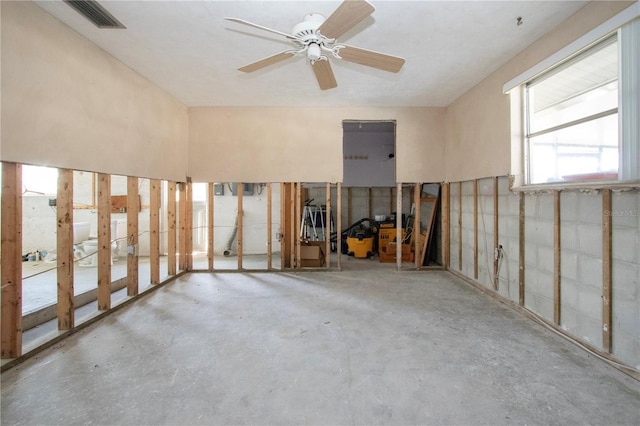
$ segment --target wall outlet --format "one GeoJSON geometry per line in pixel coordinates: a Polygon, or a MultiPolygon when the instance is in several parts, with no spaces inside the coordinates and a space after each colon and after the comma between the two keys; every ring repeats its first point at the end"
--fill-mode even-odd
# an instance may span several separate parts
{"type": "Polygon", "coordinates": [[[57,200],[54,198],[52,198],[48,200],[48,205],[54,207],[57,205],[57,200]]]}

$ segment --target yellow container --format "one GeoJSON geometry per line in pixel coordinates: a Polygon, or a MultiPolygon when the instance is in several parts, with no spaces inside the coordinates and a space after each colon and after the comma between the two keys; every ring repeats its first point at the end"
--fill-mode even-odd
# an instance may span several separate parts
{"type": "Polygon", "coordinates": [[[348,248],[348,255],[352,255],[356,258],[365,258],[369,257],[373,255],[373,244],[374,238],[372,237],[359,238],[355,237],[348,237],[346,240],[348,248]]]}

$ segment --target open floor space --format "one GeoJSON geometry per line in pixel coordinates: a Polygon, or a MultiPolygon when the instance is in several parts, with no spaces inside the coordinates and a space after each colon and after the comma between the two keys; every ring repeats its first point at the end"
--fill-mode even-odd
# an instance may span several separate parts
{"type": "Polygon", "coordinates": [[[284,273],[192,273],[181,277],[2,374],[2,424],[463,424],[637,424],[640,401],[640,383],[610,366],[542,326],[530,321],[447,272],[398,272],[386,267],[363,271],[284,273]]]}

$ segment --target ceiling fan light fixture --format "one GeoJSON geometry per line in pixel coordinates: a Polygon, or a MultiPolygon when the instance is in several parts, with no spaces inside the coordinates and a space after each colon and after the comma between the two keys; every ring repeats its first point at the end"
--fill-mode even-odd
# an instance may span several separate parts
{"type": "Polygon", "coordinates": [[[308,45],[307,52],[307,59],[312,62],[312,63],[321,59],[322,58],[320,46],[316,43],[311,43],[308,45]]]}

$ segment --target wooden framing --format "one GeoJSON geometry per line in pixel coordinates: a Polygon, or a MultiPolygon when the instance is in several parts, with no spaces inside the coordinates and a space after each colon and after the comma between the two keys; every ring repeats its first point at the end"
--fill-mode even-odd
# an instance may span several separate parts
{"type": "Polygon", "coordinates": [[[391,187],[389,189],[389,215],[392,215],[393,213],[394,199],[394,189],[395,188],[391,187]]]}
{"type": "Polygon", "coordinates": [[[185,189],[186,193],[185,220],[185,262],[186,270],[193,270],[193,182],[187,181],[185,189]]]}
{"type": "Polygon", "coordinates": [[[127,181],[127,271],[127,296],[136,296],[139,292],[139,253],[138,218],[139,195],[138,194],[138,177],[127,176],[127,181]]]}
{"type": "Polygon", "coordinates": [[[451,237],[450,232],[451,228],[450,223],[450,184],[447,182],[441,184],[442,204],[442,258],[445,269],[449,269],[450,265],[450,239],[451,237]]]}
{"type": "Polygon", "coordinates": [[[349,225],[353,223],[352,193],[352,188],[348,186],[347,191],[347,220],[349,225]]]}
{"type": "Polygon", "coordinates": [[[110,174],[99,173],[97,181],[98,193],[97,207],[98,215],[98,267],[97,300],[98,310],[108,310],[111,306],[111,242],[116,236],[111,234],[111,208],[110,204],[111,178],[110,174]]]}
{"type": "Polygon", "coordinates": [[[399,272],[401,270],[402,262],[402,194],[402,183],[397,183],[396,194],[396,267],[399,272]]]}
{"type": "Polygon", "coordinates": [[[296,228],[297,219],[296,221],[296,183],[289,183],[290,190],[289,197],[289,214],[290,218],[289,225],[289,237],[290,259],[290,263],[289,267],[293,269],[297,267],[296,262],[296,251],[297,245],[295,241],[299,239],[298,236],[299,228],[300,227],[296,228]]]}
{"type": "Polygon", "coordinates": [[[611,353],[612,349],[612,247],[612,193],[611,189],[604,189],[602,192],[602,256],[603,263],[602,274],[602,333],[603,348],[605,352],[611,353]]]}
{"type": "Polygon", "coordinates": [[[336,218],[337,222],[336,227],[337,234],[336,235],[337,259],[337,264],[338,270],[342,270],[341,264],[342,254],[342,212],[341,208],[342,204],[342,183],[337,181],[337,194],[336,198],[337,208],[336,218]]]}
{"type": "Polygon", "coordinates": [[[291,224],[292,222],[291,183],[280,183],[280,234],[279,238],[281,243],[281,270],[292,267],[293,255],[292,257],[291,234],[293,226],[291,224]]]}
{"type": "Polygon", "coordinates": [[[176,242],[177,238],[176,205],[176,182],[169,181],[167,185],[167,223],[168,227],[167,246],[168,275],[171,276],[176,275],[177,271],[176,264],[176,242]]]}
{"type": "Polygon", "coordinates": [[[301,226],[301,183],[297,182],[295,185],[295,231],[296,229],[295,238],[295,251],[296,255],[295,260],[295,267],[300,269],[301,265],[301,248],[300,250],[301,243],[301,239],[299,233],[301,226]]]}
{"type": "Polygon", "coordinates": [[[413,228],[414,258],[415,265],[416,269],[420,269],[422,265],[423,253],[420,252],[420,242],[418,237],[421,233],[421,225],[420,221],[421,217],[421,183],[416,183],[415,186],[414,191],[415,215],[413,228]]]}
{"type": "Polygon", "coordinates": [[[150,284],[156,284],[160,283],[160,217],[161,195],[161,181],[157,179],[150,179],[150,284]]]}
{"type": "Polygon", "coordinates": [[[518,280],[519,284],[519,306],[525,306],[525,193],[520,191],[519,196],[519,270],[519,276],[518,280]]]}
{"type": "Polygon", "coordinates": [[[325,257],[326,267],[330,269],[330,261],[331,245],[330,241],[331,237],[331,185],[328,181],[326,184],[325,205],[325,257]]]}
{"type": "Polygon", "coordinates": [[[207,212],[208,213],[207,228],[208,243],[207,246],[208,268],[209,272],[214,270],[214,216],[215,198],[214,183],[210,182],[208,185],[208,194],[207,201],[208,205],[207,212]]]}
{"type": "Polygon", "coordinates": [[[186,258],[187,246],[187,242],[186,233],[187,235],[186,222],[187,208],[186,183],[183,182],[178,184],[179,202],[178,206],[179,214],[178,221],[179,225],[178,246],[178,268],[183,271],[187,269],[187,262],[186,258]]]}
{"type": "Polygon", "coordinates": [[[243,270],[243,204],[243,183],[238,181],[237,186],[237,238],[237,270],[243,270]]]}
{"type": "Polygon", "coordinates": [[[458,270],[462,272],[462,256],[463,252],[462,245],[463,241],[462,234],[462,191],[463,185],[461,180],[458,184],[458,226],[458,270]]]}
{"type": "Polygon", "coordinates": [[[272,270],[272,239],[273,241],[272,232],[272,188],[271,183],[266,183],[267,197],[267,270],[272,270]]]}
{"type": "Polygon", "coordinates": [[[372,218],[374,217],[373,208],[373,191],[371,187],[369,187],[368,190],[368,218],[372,218]]]}
{"type": "Polygon", "coordinates": [[[478,279],[479,275],[478,270],[479,270],[478,257],[478,246],[479,248],[478,239],[478,190],[478,179],[473,180],[473,198],[474,202],[473,213],[474,244],[474,279],[478,279]]]}
{"type": "Polygon", "coordinates": [[[74,309],[74,274],[73,233],[73,170],[67,169],[58,169],[57,199],[56,204],[57,230],[57,313],[59,330],[72,330],[75,324],[74,309]]]}
{"type": "MultiPolygon", "coordinates": [[[[494,238],[493,245],[494,249],[494,253],[498,250],[499,244],[499,197],[498,178],[494,176],[493,181],[493,222],[494,230],[493,234],[494,238]]],[[[499,291],[499,261],[498,256],[494,255],[493,270],[493,287],[495,291],[499,291]]]]}
{"type": "Polygon", "coordinates": [[[22,355],[22,164],[2,162],[1,225],[1,266],[0,270],[1,282],[1,355],[2,359],[16,358],[22,355]]]}
{"type": "Polygon", "coordinates": [[[557,190],[553,192],[554,206],[554,276],[554,323],[560,326],[561,320],[561,216],[560,191],[557,190]]]}
{"type": "Polygon", "coordinates": [[[425,260],[429,243],[433,229],[434,223],[436,219],[436,215],[438,206],[438,196],[433,197],[421,198],[419,202],[428,201],[433,201],[433,206],[429,217],[429,221],[426,228],[425,237],[423,245],[422,252],[420,258],[420,266],[424,265],[425,260]]]}

